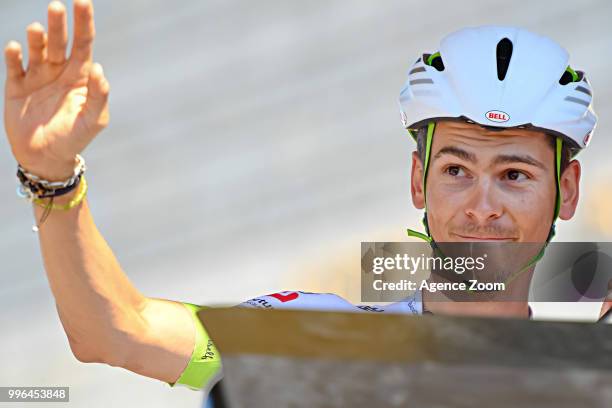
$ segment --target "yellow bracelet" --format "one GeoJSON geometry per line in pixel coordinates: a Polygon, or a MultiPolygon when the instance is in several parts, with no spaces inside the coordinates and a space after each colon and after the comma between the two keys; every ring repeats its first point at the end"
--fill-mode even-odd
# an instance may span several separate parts
{"type": "Polygon", "coordinates": [[[78,192],[68,204],[62,205],[46,203],[43,199],[38,198],[33,200],[33,202],[42,207],[46,209],[48,208],[58,210],[69,210],[80,204],[86,195],[87,189],[87,185],[84,174],[83,176],[82,174],[78,192]]]}

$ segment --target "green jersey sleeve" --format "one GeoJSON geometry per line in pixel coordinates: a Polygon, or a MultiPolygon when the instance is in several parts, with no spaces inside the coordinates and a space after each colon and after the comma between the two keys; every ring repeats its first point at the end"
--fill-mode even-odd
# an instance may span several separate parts
{"type": "Polygon", "coordinates": [[[172,388],[177,384],[181,384],[194,390],[209,389],[221,378],[221,359],[219,353],[196,314],[200,310],[207,307],[182,302],[182,304],[190,311],[196,330],[195,346],[188,364],[179,378],[175,383],[168,383],[172,388]]]}

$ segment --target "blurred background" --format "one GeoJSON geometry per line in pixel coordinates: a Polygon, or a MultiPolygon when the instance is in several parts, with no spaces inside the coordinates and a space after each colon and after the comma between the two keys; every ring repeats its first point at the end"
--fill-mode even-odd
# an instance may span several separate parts
{"type": "MultiPolygon", "coordinates": [[[[581,200],[574,220],[559,223],[556,241],[606,241],[612,239],[612,161],[611,119],[612,62],[610,50],[612,3],[607,1],[399,1],[190,1],[132,0],[129,2],[94,1],[97,32],[95,60],[102,63],[111,85],[111,124],[83,153],[88,165],[89,203],[98,226],[133,283],[147,296],[209,304],[234,304],[265,293],[295,289],[337,293],[354,302],[359,302],[360,241],[405,241],[405,227],[420,228],[421,213],[412,207],[409,188],[412,142],[401,126],[396,100],[409,66],[420,53],[436,51],[441,36],[465,26],[487,24],[518,24],[559,41],[570,52],[572,68],[585,70],[595,90],[595,107],[601,120],[589,148],[579,156],[583,167],[581,200]]],[[[70,385],[72,406],[104,407],[109,406],[199,406],[201,394],[185,389],[170,389],[166,384],[103,365],[78,363],[70,352],[43,269],[31,206],[16,197],[15,162],[4,136],[0,140],[0,208],[2,216],[0,226],[0,385],[70,385]]],[[[25,26],[36,19],[46,25],[46,0],[3,0],[0,21],[0,39],[3,44],[13,38],[25,44],[25,26]]],[[[532,305],[537,317],[595,319],[599,305],[532,305]]]]}

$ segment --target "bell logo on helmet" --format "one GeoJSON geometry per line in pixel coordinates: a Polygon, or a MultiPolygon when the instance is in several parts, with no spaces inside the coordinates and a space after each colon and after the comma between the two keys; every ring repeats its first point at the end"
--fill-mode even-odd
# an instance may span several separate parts
{"type": "Polygon", "coordinates": [[[587,146],[590,140],[591,134],[591,132],[588,133],[584,136],[583,141],[584,146],[587,146]]]}
{"type": "Polygon", "coordinates": [[[510,118],[508,114],[502,111],[492,110],[487,112],[486,112],[485,116],[489,121],[496,122],[507,122],[510,118]]]}

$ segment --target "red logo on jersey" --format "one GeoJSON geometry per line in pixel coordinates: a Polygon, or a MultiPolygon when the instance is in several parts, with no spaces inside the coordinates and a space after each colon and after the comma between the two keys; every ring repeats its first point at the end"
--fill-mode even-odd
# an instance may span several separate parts
{"type": "Polygon", "coordinates": [[[291,301],[297,299],[299,295],[297,292],[291,292],[285,295],[281,293],[276,293],[268,295],[275,298],[283,303],[291,301]]]}

